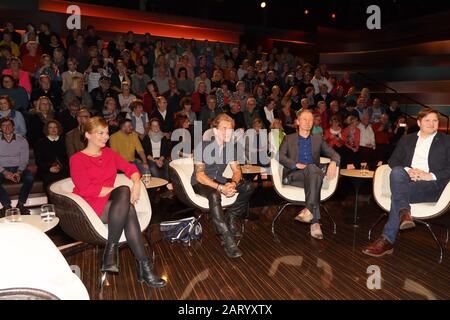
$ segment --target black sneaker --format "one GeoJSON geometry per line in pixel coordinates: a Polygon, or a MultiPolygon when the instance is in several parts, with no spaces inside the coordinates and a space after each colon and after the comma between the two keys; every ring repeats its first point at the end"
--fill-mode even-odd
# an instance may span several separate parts
{"type": "Polygon", "coordinates": [[[22,215],[28,215],[30,214],[30,210],[25,207],[24,204],[20,203],[15,207],[19,209],[22,215]]]}
{"type": "Polygon", "coordinates": [[[0,208],[0,218],[4,217],[7,209],[9,209],[12,207],[9,205],[5,206],[3,206],[1,210],[0,208]]]}

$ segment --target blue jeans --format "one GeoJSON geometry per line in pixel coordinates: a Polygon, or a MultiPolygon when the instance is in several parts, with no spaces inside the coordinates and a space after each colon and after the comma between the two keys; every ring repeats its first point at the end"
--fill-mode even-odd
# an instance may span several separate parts
{"type": "Polygon", "coordinates": [[[152,176],[152,177],[156,177],[161,178],[167,180],[169,180],[169,161],[166,159],[163,160],[163,165],[160,169],[156,164],[155,161],[149,160],[148,163],[150,172],[152,176]]]}
{"type": "MultiPolygon", "coordinates": [[[[20,183],[21,181],[23,184],[20,191],[18,202],[22,204],[25,204],[27,200],[33,186],[34,179],[32,173],[27,169],[22,172],[20,183]]],[[[0,173],[0,201],[3,206],[11,206],[11,201],[6,191],[2,185],[6,179],[2,173],[0,173]]],[[[10,172],[15,173],[18,171],[18,167],[4,167],[4,169],[10,172]]]]}
{"type": "Polygon", "coordinates": [[[393,168],[390,174],[391,204],[388,221],[384,227],[383,234],[384,238],[392,244],[394,244],[398,231],[399,231],[400,219],[399,211],[402,209],[406,209],[410,210],[412,203],[431,202],[436,202],[439,198],[443,190],[438,185],[437,181],[412,181],[406,171],[403,167],[398,166],[393,168]]]}
{"type": "Polygon", "coordinates": [[[143,166],[143,163],[137,160],[135,160],[130,163],[135,164],[139,171],[141,175],[144,173],[145,169],[143,166]]]}

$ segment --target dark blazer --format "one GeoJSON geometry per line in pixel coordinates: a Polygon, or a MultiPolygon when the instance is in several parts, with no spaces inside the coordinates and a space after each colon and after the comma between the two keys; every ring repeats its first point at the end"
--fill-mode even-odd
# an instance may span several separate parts
{"type": "MultiPolygon", "coordinates": [[[[450,180],[450,136],[439,132],[437,132],[432,142],[429,153],[428,159],[428,163],[431,174],[432,173],[436,176],[438,184],[441,189],[445,188],[445,187],[450,180]]],[[[410,167],[412,162],[418,138],[417,132],[407,135],[400,139],[388,163],[391,168],[398,166],[405,167],[410,167]]]]}
{"type": "Polygon", "coordinates": [[[200,114],[200,119],[202,122],[202,132],[204,132],[210,128],[210,126],[209,121],[213,119],[219,114],[222,112],[222,109],[221,109],[217,107],[213,110],[209,109],[206,105],[206,107],[203,107],[200,114]]]}
{"type": "Polygon", "coordinates": [[[35,145],[40,139],[45,137],[43,130],[45,125],[45,122],[51,119],[55,119],[53,115],[49,115],[48,119],[44,119],[41,114],[37,113],[31,114],[31,115],[29,119],[28,124],[27,134],[30,146],[34,147],[35,149],[35,145]]]}
{"type": "Polygon", "coordinates": [[[234,114],[230,111],[226,113],[234,120],[235,124],[234,128],[235,130],[241,128],[245,130],[246,129],[247,129],[245,120],[244,115],[242,111],[237,112],[239,113],[234,114]]]}
{"type": "MultiPolygon", "coordinates": [[[[60,136],[58,141],[51,141],[46,137],[41,138],[36,144],[35,153],[36,162],[38,169],[38,173],[42,176],[54,175],[49,171],[50,167],[57,163],[61,166],[61,170],[59,174],[62,177],[68,175],[69,169],[69,163],[66,151],[65,144],[65,140],[63,135],[60,136]]],[[[50,178],[48,177],[42,177],[45,178],[50,178]]]]}
{"type": "MultiPolygon", "coordinates": [[[[259,110],[260,118],[263,122],[264,126],[265,129],[269,130],[271,124],[267,118],[264,109],[264,107],[263,107],[259,110]]],[[[273,110],[274,116],[274,118],[279,119],[279,117],[277,109],[276,108],[273,110]]]]}
{"type": "Polygon", "coordinates": [[[56,119],[61,123],[62,127],[64,133],[67,133],[75,128],[77,128],[79,125],[77,120],[76,117],[75,117],[71,115],[69,110],[67,109],[66,109],[56,115],[56,119]]]}
{"type": "Polygon", "coordinates": [[[322,95],[322,94],[319,93],[314,96],[315,105],[317,108],[317,103],[320,101],[325,101],[327,108],[331,107],[330,106],[330,104],[335,98],[331,94],[327,94],[325,100],[322,95]]]}
{"type": "Polygon", "coordinates": [[[161,131],[165,133],[172,132],[174,128],[174,113],[167,109],[165,120],[157,107],[156,110],[150,115],[150,119],[152,118],[156,118],[160,120],[160,125],[161,131]]]}
{"type": "MultiPolygon", "coordinates": [[[[285,177],[294,170],[297,170],[296,165],[298,162],[298,157],[299,153],[298,146],[298,133],[294,133],[285,136],[280,146],[279,153],[279,161],[284,167],[283,174],[283,178],[285,177]]],[[[339,167],[340,161],[340,155],[332,148],[328,146],[327,142],[323,139],[321,135],[317,134],[311,136],[312,138],[311,144],[312,148],[312,156],[314,163],[318,166],[320,166],[320,156],[323,155],[331,159],[331,161],[335,161],[339,167]]]]}
{"type": "MultiPolygon", "coordinates": [[[[171,151],[171,148],[170,141],[163,137],[161,141],[161,143],[160,156],[164,156],[165,159],[169,159],[171,151]]],[[[153,156],[152,151],[152,144],[151,140],[148,135],[145,135],[145,136],[142,142],[142,146],[144,150],[146,156],[150,155],[153,156]]]]}

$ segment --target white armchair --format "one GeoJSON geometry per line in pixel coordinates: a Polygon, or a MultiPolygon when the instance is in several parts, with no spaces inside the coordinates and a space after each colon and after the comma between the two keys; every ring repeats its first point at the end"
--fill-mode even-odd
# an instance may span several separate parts
{"type": "Polygon", "coordinates": [[[10,223],[8,224],[0,224],[0,261],[0,297],[5,298],[28,299],[51,299],[88,300],[89,296],[85,286],[82,282],[72,271],[70,267],[58,249],[45,233],[34,227],[25,223],[10,223]]]}
{"type": "MultiPolygon", "coordinates": [[[[272,233],[275,238],[275,224],[282,213],[287,206],[296,205],[305,205],[305,195],[304,188],[289,185],[285,185],[282,183],[283,173],[283,166],[277,159],[271,158],[271,169],[274,188],[276,192],[285,202],[280,208],[272,223],[272,233]]],[[[322,202],[330,198],[336,190],[339,177],[337,173],[335,178],[331,180],[325,179],[322,185],[320,200],[322,202]]],[[[329,213],[326,207],[322,206],[325,213],[331,218],[333,225],[333,233],[336,234],[336,224],[333,218],[329,213]]],[[[321,163],[328,163],[325,158],[321,158],[321,163]]],[[[337,168],[337,172],[339,172],[339,168],[337,168]]]]}
{"type": "MultiPolygon", "coordinates": [[[[443,257],[443,247],[432,230],[429,223],[425,221],[443,215],[450,207],[450,182],[449,182],[437,202],[417,203],[411,205],[411,215],[414,221],[425,226],[431,234],[440,249],[440,258],[439,262],[441,262],[443,257]]],[[[391,169],[388,165],[383,165],[378,167],[374,174],[373,191],[374,198],[377,203],[384,211],[389,212],[391,205],[390,177],[391,169]]],[[[381,221],[388,214],[382,214],[369,230],[368,237],[370,240],[372,231],[381,221]]],[[[448,240],[448,228],[447,230],[447,242],[448,240]]]]}
{"type": "MultiPolygon", "coordinates": [[[[64,232],[73,238],[80,241],[93,244],[104,244],[108,237],[108,226],[102,222],[90,205],[81,197],[73,193],[74,185],[71,178],[67,178],[52,184],[49,189],[51,203],[55,204],[56,213],[60,220],[60,224],[64,232]]],[[[140,197],[135,206],[141,229],[143,231],[147,228],[150,222],[152,213],[150,202],[145,186],[141,183],[141,190],[140,197]]],[[[118,174],[114,186],[117,187],[123,185],[132,186],[132,181],[123,174],[118,174]]],[[[122,243],[126,241],[124,232],[118,242],[122,243]]]]}
{"type": "MultiPolygon", "coordinates": [[[[188,206],[197,208],[204,212],[208,211],[209,209],[208,199],[200,195],[196,194],[191,183],[191,177],[194,171],[194,163],[192,158],[180,158],[170,162],[170,175],[174,190],[178,198],[188,206]]],[[[228,198],[222,195],[221,199],[222,207],[230,207],[236,200],[238,195],[236,194],[232,197],[228,198]]]]}

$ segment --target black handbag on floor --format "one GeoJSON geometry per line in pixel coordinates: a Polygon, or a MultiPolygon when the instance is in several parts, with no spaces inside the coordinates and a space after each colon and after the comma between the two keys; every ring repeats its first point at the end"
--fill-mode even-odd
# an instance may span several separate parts
{"type": "Polygon", "coordinates": [[[176,242],[180,241],[184,243],[188,243],[192,240],[199,240],[202,236],[202,227],[200,222],[198,218],[194,217],[190,217],[182,219],[171,221],[167,221],[160,223],[160,231],[162,232],[164,240],[168,240],[172,242],[176,242]]]}

